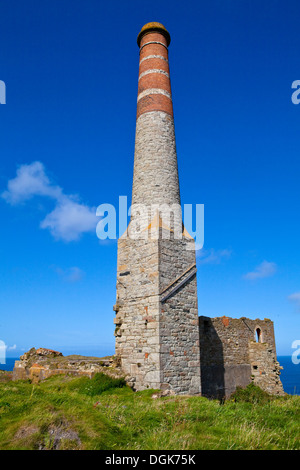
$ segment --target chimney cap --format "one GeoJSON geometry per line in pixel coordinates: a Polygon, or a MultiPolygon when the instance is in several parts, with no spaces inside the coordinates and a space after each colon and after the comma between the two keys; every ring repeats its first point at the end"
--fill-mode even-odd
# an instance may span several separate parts
{"type": "Polygon", "coordinates": [[[164,35],[167,40],[167,46],[169,46],[170,42],[170,35],[166,28],[160,23],[158,22],[149,22],[143,26],[139,34],[138,33],[137,42],[139,47],[140,47],[140,43],[143,36],[148,33],[154,31],[160,32],[160,33],[164,35]]]}

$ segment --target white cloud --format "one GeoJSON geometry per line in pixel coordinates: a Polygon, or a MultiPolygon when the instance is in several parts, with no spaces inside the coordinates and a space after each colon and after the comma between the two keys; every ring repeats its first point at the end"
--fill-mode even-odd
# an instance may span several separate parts
{"type": "Polygon", "coordinates": [[[253,270],[255,271],[249,272],[243,276],[244,279],[249,280],[254,280],[262,278],[266,278],[271,276],[274,275],[277,270],[277,266],[276,263],[265,261],[264,261],[253,270]]]}
{"type": "Polygon", "coordinates": [[[8,181],[7,190],[2,193],[1,197],[11,204],[14,205],[24,202],[35,196],[47,196],[51,198],[58,199],[62,196],[62,192],[61,188],[51,183],[45,172],[44,166],[41,162],[37,161],[30,164],[20,166],[17,170],[17,176],[14,178],[8,181]]]}
{"type": "Polygon", "coordinates": [[[15,344],[12,346],[7,347],[7,351],[12,351],[17,349],[17,345],[15,344]]]}
{"type": "Polygon", "coordinates": [[[44,229],[49,229],[54,238],[58,239],[62,239],[69,242],[69,241],[78,240],[83,233],[94,231],[96,228],[97,221],[96,214],[96,209],[77,202],[70,197],[64,197],[57,205],[53,211],[47,215],[45,219],[41,222],[40,227],[44,229]]]}
{"type": "Polygon", "coordinates": [[[294,293],[289,296],[288,295],[288,300],[290,300],[292,302],[300,309],[300,292],[295,292],[297,293],[294,293]]]}
{"type": "Polygon", "coordinates": [[[218,250],[211,249],[209,250],[202,249],[197,251],[196,256],[197,256],[198,264],[220,264],[223,259],[229,259],[233,251],[228,249],[218,250]]]}
{"type": "Polygon", "coordinates": [[[82,280],[85,275],[85,272],[78,267],[73,267],[65,269],[62,269],[58,267],[54,268],[58,275],[65,281],[73,283],[82,280]]]}
{"type": "Polygon", "coordinates": [[[16,177],[8,181],[7,190],[0,195],[6,202],[12,205],[16,205],[27,201],[36,196],[48,197],[55,201],[55,208],[45,218],[40,224],[41,229],[48,229],[53,236],[57,239],[61,239],[68,242],[74,240],[78,240],[83,233],[95,231],[98,220],[96,216],[96,208],[81,203],[76,195],[65,195],[62,188],[52,183],[46,173],[44,166],[41,162],[37,161],[27,165],[23,165],[18,168],[16,177]]]}

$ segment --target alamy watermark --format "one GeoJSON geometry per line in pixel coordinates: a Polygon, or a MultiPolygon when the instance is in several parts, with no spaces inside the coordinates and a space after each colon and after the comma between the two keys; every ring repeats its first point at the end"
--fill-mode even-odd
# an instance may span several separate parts
{"type": "Polygon", "coordinates": [[[0,80],[0,104],[6,104],[6,86],[4,81],[0,80]]]}
{"type": "Polygon", "coordinates": [[[293,348],[291,349],[296,349],[292,354],[292,360],[293,364],[298,365],[300,362],[300,340],[294,340],[291,347],[293,348]]]}
{"type": "Polygon", "coordinates": [[[298,105],[300,102],[300,80],[297,80],[293,81],[291,88],[297,90],[292,93],[291,98],[293,104],[298,105]]]}
{"type": "MultiPolygon", "coordinates": [[[[202,249],[204,242],[204,204],[184,204],[183,211],[180,204],[153,204],[149,205],[139,204],[134,204],[128,208],[127,201],[127,196],[119,196],[119,208],[117,210],[114,205],[106,203],[99,205],[95,215],[102,217],[98,223],[96,229],[97,236],[100,240],[113,239],[117,239],[117,224],[119,237],[124,237],[137,240],[158,239],[159,237],[163,239],[169,239],[173,238],[179,240],[183,238],[193,238],[196,243],[196,249],[202,249]]],[[[187,249],[195,249],[191,246],[187,245],[187,249]]]]}
{"type": "Polygon", "coordinates": [[[0,364],[6,364],[6,351],[7,347],[4,341],[0,340],[0,364]]]}

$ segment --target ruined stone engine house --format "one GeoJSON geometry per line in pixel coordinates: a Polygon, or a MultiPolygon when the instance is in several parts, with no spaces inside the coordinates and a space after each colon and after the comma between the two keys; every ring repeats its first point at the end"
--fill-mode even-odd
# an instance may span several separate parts
{"type": "Polygon", "coordinates": [[[181,238],[174,237],[174,222],[166,223],[159,212],[153,214],[152,206],[180,204],[180,197],[168,52],[171,36],[161,23],[147,23],[139,33],[137,41],[140,51],[132,202],[133,205],[142,205],[147,208],[146,231],[157,234],[148,238],[132,237],[132,231],[137,230],[136,223],[137,214],[132,214],[128,228],[118,241],[117,298],[114,308],[116,315],[115,320],[116,354],[122,370],[135,390],[150,388],[173,391],[177,394],[200,394],[212,397],[227,396],[239,386],[244,386],[253,381],[271,394],[283,394],[283,389],[279,378],[280,370],[276,357],[273,323],[269,320],[260,320],[198,317],[195,241],[187,232],[181,223],[181,238]]]}

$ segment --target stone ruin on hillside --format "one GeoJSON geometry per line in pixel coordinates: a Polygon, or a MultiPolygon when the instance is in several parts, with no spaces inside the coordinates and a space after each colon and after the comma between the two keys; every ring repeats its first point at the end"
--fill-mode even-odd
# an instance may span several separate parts
{"type": "Polygon", "coordinates": [[[184,227],[181,218],[178,228],[173,220],[166,221],[161,212],[152,213],[153,204],[159,207],[181,206],[168,53],[170,35],[163,25],[157,22],[145,24],[138,36],[140,53],[132,204],[146,208],[145,221],[138,213],[132,213],[128,229],[118,240],[117,297],[114,309],[116,314],[115,319],[116,354],[114,358],[87,358],[70,356],[65,358],[55,351],[43,350],[32,350],[15,363],[14,378],[29,378],[39,380],[58,373],[92,376],[97,371],[125,374],[128,383],[134,390],[159,389],[164,392],[222,398],[231,394],[239,386],[243,387],[252,382],[271,394],[280,395],[284,393],[280,378],[280,367],[277,363],[273,322],[269,320],[198,317],[195,241],[184,227]],[[151,235],[145,238],[132,236],[146,220],[144,232],[151,235]],[[181,237],[175,237],[179,229],[181,237]]]}

